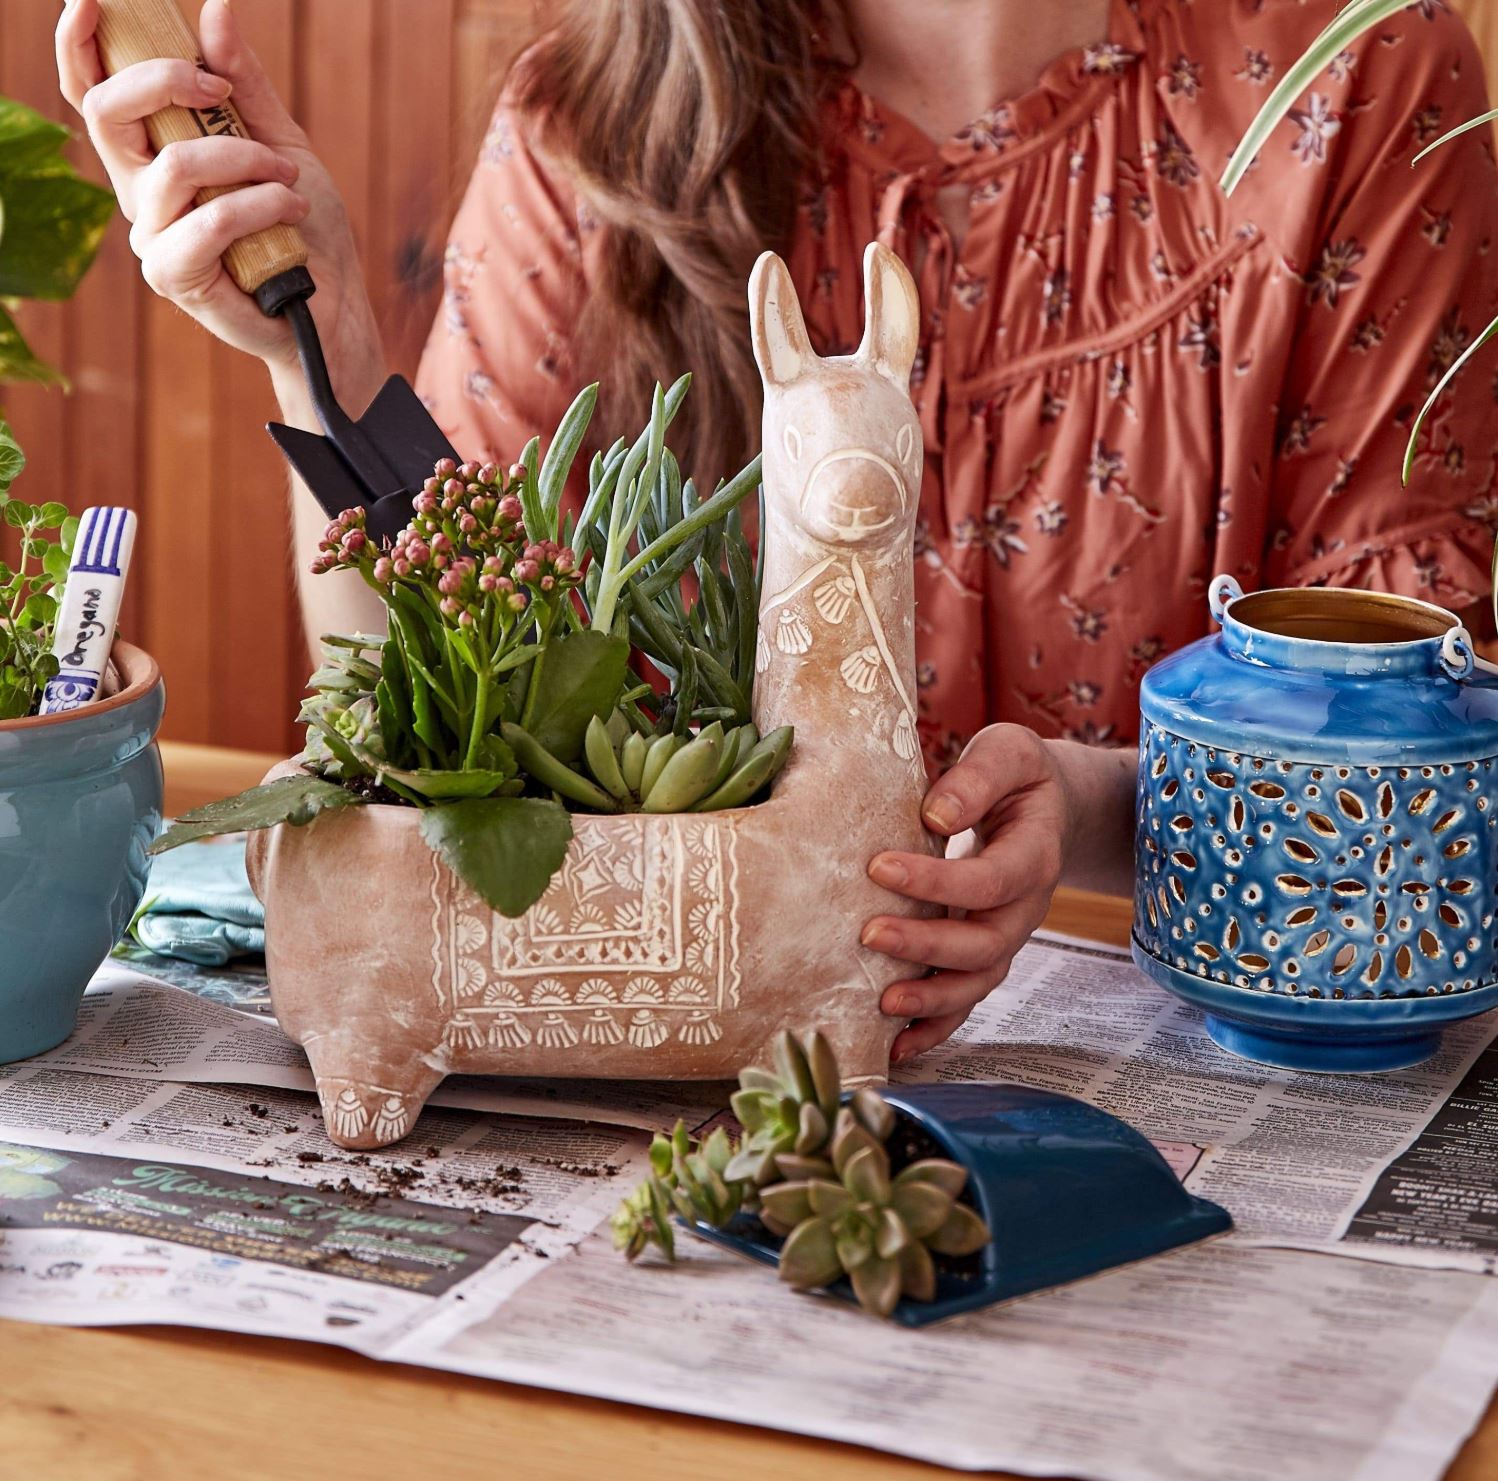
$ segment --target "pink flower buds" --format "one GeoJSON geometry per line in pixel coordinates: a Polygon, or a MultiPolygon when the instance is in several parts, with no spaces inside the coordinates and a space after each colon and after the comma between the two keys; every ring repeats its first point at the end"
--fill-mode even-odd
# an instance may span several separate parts
{"type": "Polygon", "coordinates": [[[442,479],[451,478],[457,471],[457,463],[452,458],[444,458],[435,465],[434,472],[437,478],[442,479]]]}

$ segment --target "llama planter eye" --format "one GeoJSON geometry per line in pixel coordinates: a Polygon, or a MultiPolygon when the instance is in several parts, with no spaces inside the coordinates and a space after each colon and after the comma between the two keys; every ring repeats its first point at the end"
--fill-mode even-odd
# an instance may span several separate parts
{"type": "Polygon", "coordinates": [[[266,906],[270,986],[280,1024],[309,1054],[331,1138],[344,1147],[378,1147],[406,1135],[430,1092],[449,1073],[608,1078],[719,1079],[764,1056],[777,1031],[826,1031],[850,1085],[884,1078],[897,1023],[879,1013],[881,991],[910,969],[859,946],[862,923],[873,914],[915,910],[867,879],[866,862],[877,850],[927,847],[918,812],[925,785],[915,727],[912,529],[920,480],[921,440],[906,386],[918,327],[915,289],[903,265],[882,246],[865,255],[867,333],[856,355],[824,360],[813,354],[786,266],[766,253],[749,284],[755,353],[765,382],[765,561],[754,716],[761,731],[795,725],[794,753],[767,803],[733,811],[662,816],[576,814],[569,856],[542,899],[518,920],[498,916],[442,865],[421,838],[414,808],[355,807],[251,837],[250,875],[266,906]]]}

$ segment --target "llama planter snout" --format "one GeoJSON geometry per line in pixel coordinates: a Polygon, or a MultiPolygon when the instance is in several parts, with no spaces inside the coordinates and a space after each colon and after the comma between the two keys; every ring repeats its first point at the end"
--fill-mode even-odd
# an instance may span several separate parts
{"type": "Polygon", "coordinates": [[[519,920],[493,914],[426,846],[414,808],[355,807],[251,837],[250,875],[266,907],[270,988],[282,1028],[308,1052],[332,1140],[346,1147],[378,1147],[406,1135],[430,1092],[448,1073],[717,1080],[764,1056],[779,1030],[826,1032],[852,1085],[884,1078],[898,1023],[879,1012],[882,990],[912,969],[858,944],[869,916],[918,910],[869,881],[866,862],[878,850],[927,848],[918,810],[925,787],[915,726],[912,528],[920,478],[922,444],[907,389],[919,314],[911,277],[889,250],[871,245],[866,254],[867,332],[856,355],[824,361],[813,353],[785,264],[766,253],[749,284],[755,353],[764,381],[765,552],[754,712],[761,733],[794,724],[796,747],[769,800],[756,807],[698,815],[574,815],[574,842],[546,894],[519,920]]]}

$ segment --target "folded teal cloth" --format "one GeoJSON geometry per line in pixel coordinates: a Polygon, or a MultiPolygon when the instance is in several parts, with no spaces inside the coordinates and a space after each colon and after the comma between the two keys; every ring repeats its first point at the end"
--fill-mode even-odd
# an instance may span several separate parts
{"type": "Polygon", "coordinates": [[[220,966],[237,957],[264,954],[264,909],[250,887],[245,868],[245,847],[243,839],[188,844],[154,859],[144,900],[130,929],[139,945],[155,954],[177,958],[205,966],[220,966]]]}

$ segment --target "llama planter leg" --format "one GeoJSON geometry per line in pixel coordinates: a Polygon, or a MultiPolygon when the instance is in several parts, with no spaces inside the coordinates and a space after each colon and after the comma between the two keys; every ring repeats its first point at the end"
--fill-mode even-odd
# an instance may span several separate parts
{"type": "Polygon", "coordinates": [[[744,1065],[767,1062],[777,1032],[825,1032],[850,1086],[884,1079],[898,1023],[879,1012],[882,992],[912,968],[861,947],[858,934],[871,915],[931,913],[873,884],[865,870],[874,852],[928,848],[919,813],[925,784],[916,733],[912,537],[921,473],[921,438],[906,386],[918,334],[916,291],[903,265],[882,246],[865,253],[867,333],[856,355],[822,360],[812,351],[787,268],[767,253],[749,284],[755,355],[764,379],[765,566],[754,717],[762,733],[794,724],[795,748],[769,802],[735,811],[671,816],[576,814],[569,855],[543,897],[518,921],[496,915],[444,867],[422,840],[416,808],[364,805],[251,836],[250,877],[267,908],[267,954],[273,1000],[284,1031],[307,1048],[331,1138],[344,1147],[380,1147],[406,1134],[425,1099],[446,1073],[682,1080],[731,1079],[744,1065]]]}
{"type": "Polygon", "coordinates": [[[404,1052],[387,1044],[383,1053],[372,1057],[363,1046],[351,1045],[348,1031],[337,1030],[302,1042],[315,1078],[328,1136],[339,1147],[363,1150],[378,1148],[400,1139],[412,1129],[429,1095],[445,1077],[446,1071],[432,1068],[422,1060],[414,1044],[404,1052]]]}

